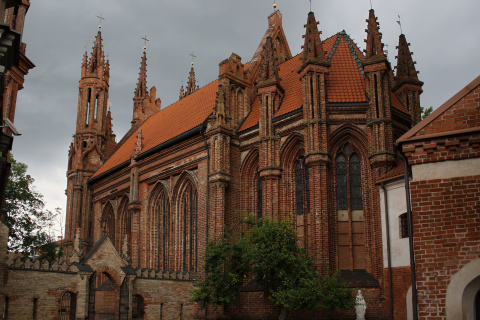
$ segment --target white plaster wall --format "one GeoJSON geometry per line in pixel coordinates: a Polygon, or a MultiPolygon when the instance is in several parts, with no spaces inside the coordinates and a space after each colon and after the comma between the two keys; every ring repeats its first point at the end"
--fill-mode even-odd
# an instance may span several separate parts
{"type": "Polygon", "coordinates": [[[480,158],[476,158],[472,159],[453,160],[430,163],[420,164],[412,166],[412,171],[413,181],[429,180],[436,179],[448,179],[457,177],[472,176],[480,175],[480,158]]]}
{"type": "MultiPolygon", "coordinates": [[[[391,259],[392,263],[391,267],[403,267],[410,266],[409,245],[408,238],[400,238],[400,221],[399,216],[407,211],[405,186],[403,178],[386,184],[384,185],[387,190],[389,219],[390,241],[390,245],[391,259]]],[[[383,189],[379,186],[381,207],[382,231],[384,265],[384,267],[388,268],[387,242],[385,210],[383,189]]]]}

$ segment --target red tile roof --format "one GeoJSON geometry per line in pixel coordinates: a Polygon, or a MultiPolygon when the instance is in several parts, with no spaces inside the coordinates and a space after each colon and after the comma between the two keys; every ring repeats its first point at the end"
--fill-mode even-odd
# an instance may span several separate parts
{"type": "MultiPolygon", "coordinates": [[[[142,130],[143,143],[142,153],[155,147],[201,124],[212,112],[215,103],[218,86],[218,79],[206,86],[153,115],[146,120],[140,127],[142,130]]],[[[99,169],[92,177],[96,177],[105,172],[129,160],[134,151],[137,138],[137,134],[133,133],[99,169]]]]}
{"type": "MultiPolygon", "coordinates": [[[[327,79],[327,98],[328,102],[366,102],[365,81],[358,63],[365,59],[363,55],[346,33],[343,31],[323,41],[323,47],[331,61],[331,65],[327,79]]],[[[301,82],[297,71],[302,64],[302,53],[298,55],[278,66],[282,86],[285,91],[285,96],[281,106],[275,116],[280,116],[301,108],[303,104],[302,89],[301,82]]],[[[254,100],[251,111],[239,130],[242,131],[253,127],[258,124],[259,116],[259,100],[258,97],[254,100]]]]}
{"type": "Polygon", "coordinates": [[[403,177],[404,175],[404,168],[403,161],[399,163],[397,167],[394,168],[384,175],[378,178],[377,183],[382,182],[388,181],[396,178],[403,177]]]}
{"type": "Polygon", "coordinates": [[[401,102],[395,93],[391,92],[390,93],[391,99],[391,103],[394,108],[407,114],[411,114],[409,112],[401,102]]]}

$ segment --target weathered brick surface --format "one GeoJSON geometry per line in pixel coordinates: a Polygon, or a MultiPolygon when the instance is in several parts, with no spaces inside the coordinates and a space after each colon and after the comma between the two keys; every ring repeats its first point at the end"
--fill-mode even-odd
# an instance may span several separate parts
{"type": "Polygon", "coordinates": [[[479,205],[480,193],[480,176],[468,176],[459,178],[415,181],[411,182],[411,192],[415,242],[416,270],[420,317],[432,319],[445,319],[445,312],[446,290],[452,276],[470,261],[480,258],[480,209],[479,205]]]}

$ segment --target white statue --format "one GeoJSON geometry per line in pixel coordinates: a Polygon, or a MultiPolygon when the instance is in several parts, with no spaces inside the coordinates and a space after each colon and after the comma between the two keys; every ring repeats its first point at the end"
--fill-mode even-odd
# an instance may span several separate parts
{"type": "Polygon", "coordinates": [[[356,317],[357,320],[365,320],[366,309],[367,309],[366,303],[361,292],[361,290],[358,290],[358,293],[356,297],[355,307],[356,317]]]}

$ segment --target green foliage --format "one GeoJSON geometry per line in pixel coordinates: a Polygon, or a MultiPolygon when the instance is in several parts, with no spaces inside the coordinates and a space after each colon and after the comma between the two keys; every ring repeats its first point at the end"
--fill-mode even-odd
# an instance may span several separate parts
{"type": "Polygon", "coordinates": [[[50,262],[57,260],[63,256],[63,248],[59,243],[55,242],[51,242],[44,244],[40,247],[39,254],[39,259],[45,259],[50,262]]]}
{"type": "Polygon", "coordinates": [[[422,120],[426,118],[426,117],[432,113],[433,109],[433,107],[431,106],[425,109],[424,107],[420,107],[422,116],[422,120]]]}
{"type": "Polygon", "coordinates": [[[348,310],[354,308],[355,300],[351,289],[345,287],[345,285],[340,277],[340,270],[334,273],[330,270],[328,268],[326,274],[320,278],[321,297],[321,301],[322,307],[328,311],[328,312],[332,312],[337,309],[348,310]]]}
{"type": "MultiPolygon", "coordinates": [[[[338,273],[332,274],[329,270],[325,276],[321,276],[318,271],[314,269],[312,260],[307,254],[305,249],[299,245],[303,240],[299,238],[292,225],[289,221],[277,221],[265,218],[258,224],[254,217],[250,216],[243,223],[247,226],[245,232],[230,233],[214,242],[208,242],[205,258],[204,274],[197,282],[197,287],[193,292],[192,301],[199,303],[201,307],[205,308],[207,304],[224,305],[231,305],[235,300],[243,283],[244,278],[252,274],[257,282],[266,289],[269,294],[269,299],[283,308],[282,314],[292,310],[313,309],[320,306],[330,311],[340,308],[349,309],[353,307],[354,299],[351,291],[343,285],[338,273]]],[[[237,226],[236,230],[242,229],[237,226]]]]}
{"type": "Polygon", "coordinates": [[[47,230],[52,227],[56,214],[44,209],[43,197],[40,193],[36,191],[33,185],[34,180],[27,172],[27,165],[23,163],[15,161],[14,156],[10,156],[11,169],[6,190],[6,201],[5,208],[7,211],[7,215],[5,223],[9,229],[9,238],[8,242],[9,250],[17,252],[22,252],[26,255],[33,255],[43,245],[51,241],[51,238],[47,230]]]}

